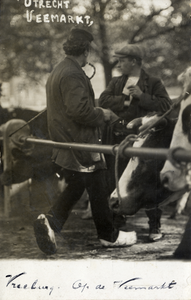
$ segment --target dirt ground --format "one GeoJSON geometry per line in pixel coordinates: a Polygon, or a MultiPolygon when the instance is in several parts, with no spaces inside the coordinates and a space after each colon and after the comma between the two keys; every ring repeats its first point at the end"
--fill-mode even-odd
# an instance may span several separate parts
{"type": "Polygon", "coordinates": [[[36,243],[33,230],[33,222],[39,213],[43,213],[47,211],[56,195],[57,191],[55,187],[55,183],[53,179],[43,182],[32,182],[29,187],[28,183],[23,187],[19,187],[19,189],[12,190],[11,205],[11,210],[8,218],[3,215],[3,199],[1,196],[0,219],[0,225],[1,229],[0,240],[0,259],[34,259],[45,260],[49,259],[53,260],[66,259],[83,259],[87,258],[96,259],[122,259],[134,261],[167,260],[173,260],[173,253],[180,242],[182,234],[188,219],[187,215],[178,215],[175,220],[169,218],[174,208],[171,206],[166,207],[163,212],[161,228],[165,235],[163,239],[154,243],[148,243],[148,220],[143,209],[134,216],[128,217],[126,223],[126,230],[136,230],[138,239],[136,244],[130,247],[124,248],[102,248],[97,238],[94,224],[92,219],[84,220],[81,217],[85,210],[84,202],[80,201],[74,208],[61,233],[56,236],[58,247],[58,252],[54,255],[48,256],[40,251],[36,243]]]}

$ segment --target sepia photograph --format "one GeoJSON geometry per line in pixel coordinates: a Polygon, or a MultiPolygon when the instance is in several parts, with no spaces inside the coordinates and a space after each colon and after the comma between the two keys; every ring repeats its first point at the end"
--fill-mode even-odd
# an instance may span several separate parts
{"type": "Polygon", "coordinates": [[[0,300],[92,300],[143,300],[191,300],[191,69],[190,42],[191,22],[190,1],[185,0],[10,0],[0,0],[1,41],[0,46],[0,242],[0,300]]]}

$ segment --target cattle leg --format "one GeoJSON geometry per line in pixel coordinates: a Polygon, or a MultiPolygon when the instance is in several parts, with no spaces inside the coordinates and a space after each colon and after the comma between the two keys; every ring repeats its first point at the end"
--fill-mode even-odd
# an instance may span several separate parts
{"type": "Polygon", "coordinates": [[[163,235],[160,230],[161,225],[160,220],[161,220],[162,210],[156,207],[156,208],[151,210],[147,210],[145,211],[147,216],[149,219],[148,223],[149,225],[149,240],[150,242],[154,242],[160,240],[163,236],[163,235]]]}
{"type": "Polygon", "coordinates": [[[91,219],[92,219],[92,213],[90,201],[88,199],[88,206],[85,212],[84,213],[81,218],[84,220],[91,219]]]}
{"type": "Polygon", "coordinates": [[[191,215],[186,226],[185,231],[183,235],[182,239],[179,245],[175,251],[174,253],[174,257],[180,259],[191,259],[191,215]]]}
{"type": "Polygon", "coordinates": [[[170,219],[175,219],[177,214],[182,214],[185,209],[188,199],[189,193],[191,192],[187,192],[181,197],[182,198],[178,200],[177,203],[176,207],[173,212],[170,216],[170,219]]]}

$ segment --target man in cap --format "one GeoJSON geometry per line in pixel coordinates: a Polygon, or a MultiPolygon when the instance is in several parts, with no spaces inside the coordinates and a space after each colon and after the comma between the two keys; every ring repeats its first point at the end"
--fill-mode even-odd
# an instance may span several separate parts
{"type": "MultiPolygon", "coordinates": [[[[118,67],[122,74],[122,76],[116,77],[113,78],[106,89],[101,95],[99,101],[100,106],[104,108],[109,108],[117,114],[124,122],[120,123],[127,124],[133,119],[147,115],[150,112],[166,112],[171,106],[171,101],[161,80],[155,77],[148,75],[142,67],[143,51],[138,45],[130,44],[115,52],[115,55],[118,59],[118,67]]],[[[127,129],[125,125],[123,129],[127,129]]]]}
{"type": "MultiPolygon", "coordinates": [[[[89,79],[81,68],[86,65],[90,50],[90,45],[93,40],[93,36],[85,30],[81,29],[73,29],[63,46],[66,56],[64,60],[57,65],[50,75],[46,84],[48,128],[51,139],[57,142],[74,142],[78,143],[101,144],[100,127],[104,126],[105,122],[109,121],[113,113],[109,110],[95,107],[94,102],[94,93],[89,79]]],[[[130,246],[136,242],[136,236],[135,232],[127,232],[119,231],[113,224],[113,215],[108,205],[108,198],[109,194],[105,177],[105,172],[106,166],[104,156],[99,153],[76,150],[58,149],[54,148],[52,157],[53,161],[63,169],[61,175],[66,179],[67,186],[48,213],[46,215],[41,214],[34,223],[34,229],[37,242],[40,249],[47,254],[52,254],[56,252],[56,244],[54,232],[60,232],[70,213],[73,207],[82,195],[85,189],[88,191],[94,221],[97,231],[98,237],[102,245],[107,247],[126,246],[130,246]]]]}
{"type": "MultiPolygon", "coordinates": [[[[106,89],[101,95],[99,101],[99,105],[103,108],[112,110],[121,119],[112,128],[107,126],[104,131],[103,142],[107,144],[120,144],[128,134],[136,134],[135,128],[127,129],[126,125],[134,119],[145,116],[151,112],[156,112],[165,113],[171,106],[171,101],[164,86],[161,81],[161,80],[152,76],[148,75],[142,67],[143,51],[138,45],[133,44],[129,44],[115,52],[115,57],[118,58],[118,67],[122,74],[121,76],[112,79],[106,89]]],[[[163,237],[160,231],[160,225],[161,209],[146,211],[149,221],[150,232],[149,237],[150,241],[155,241],[163,237]]],[[[106,155],[107,166],[109,171],[110,180],[110,191],[112,191],[115,184],[114,166],[115,164],[114,157],[106,155]]],[[[121,176],[128,163],[129,159],[120,159],[119,166],[119,177],[121,176]]]]}

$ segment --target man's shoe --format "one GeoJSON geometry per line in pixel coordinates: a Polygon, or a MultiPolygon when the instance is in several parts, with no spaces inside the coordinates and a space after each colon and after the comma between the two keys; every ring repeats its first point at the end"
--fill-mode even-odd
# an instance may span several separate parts
{"type": "Polygon", "coordinates": [[[159,230],[161,229],[151,229],[149,234],[149,238],[148,236],[150,242],[154,242],[158,241],[164,237],[164,234],[159,230]]]}
{"type": "Polygon", "coordinates": [[[50,226],[48,220],[44,214],[42,214],[38,216],[38,217],[34,222],[34,230],[37,243],[41,251],[48,255],[55,254],[57,250],[57,246],[56,244],[54,232],[50,226]]]}
{"type": "Polygon", "coordinates": [[[135,231],[129,232],[119,231],[119,234],[117,239],[114,243],[106,241],[107,240],[100,239],[102,246],[107,247],[122,247],[131,246],[137,242],[137,238],[136,233],[135,231]]]}

